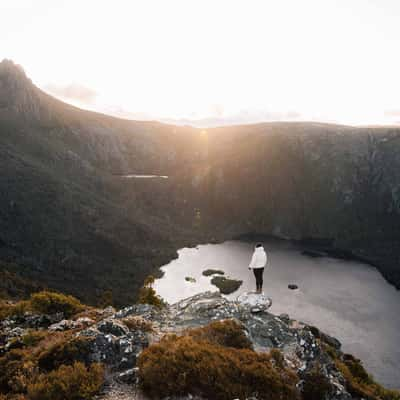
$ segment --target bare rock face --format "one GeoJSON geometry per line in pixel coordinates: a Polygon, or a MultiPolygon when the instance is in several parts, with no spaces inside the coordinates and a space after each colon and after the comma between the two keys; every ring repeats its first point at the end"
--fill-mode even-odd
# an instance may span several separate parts
{"type": "Polygon", "coordinates": [[[247,308],[253,313],[257,313],[268,310],[272,304],[272,300],[263,293],[245,292],[238,296],[237,301],[242,307],[247,308]]]}

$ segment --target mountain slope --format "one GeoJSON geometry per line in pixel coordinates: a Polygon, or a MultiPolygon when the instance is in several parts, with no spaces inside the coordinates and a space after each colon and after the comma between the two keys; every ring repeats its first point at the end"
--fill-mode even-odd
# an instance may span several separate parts
{"type": "Polygon", "coordinates": [[[169,136],[175,135],[160,124],[139,123],[122,121],[98,114],[81,111],[49,97],[34,86],[19,67],[5,60],[0,66],[0,166],[2,173],[0,177],[0,224],[1,252],[5,258],[15,260],[25,266],[22,273],[57,289],[67,290],[91,302],[110,289],[118,292],[119,301],[124,302],[132,298],[146,275],[156,266],[172,257],[174,253],[169,234],[174,231],[164,216],[155,209],[152,215],[144,211],[146,197],[142,198],[144,189],[113,175],[113,173],[148,172],[156,173],[172,167],[174,161],[167,160],[169,136]],[[152,134],[152,125],[157,134],[152,134]]]}
{"type": "Polygon", "coordinates": [[[120,305],[133,299],[145,276],[171,258],[181,245],[214,239],[221,240],[249,233],[274,235],[294,239],[310,238],[326,247],[349,251],[376,264],[390,281],[400,287],[399,249],[400,175],[400,131],[396,128],[359,128],[317,123],[270,123],[199,130],[191,127],[180,127],[153,122],[128,121],[78,109],[57,100],[39,90],[13,62],[5,60],[0,66],[0,258],[14,266],[11,272],[56,289],[70,292],[90,302],[97,301],[111,290],[120,305]],[[122,178],[127,174],[157,174],[170,176],[162,180],[122,178]]]}

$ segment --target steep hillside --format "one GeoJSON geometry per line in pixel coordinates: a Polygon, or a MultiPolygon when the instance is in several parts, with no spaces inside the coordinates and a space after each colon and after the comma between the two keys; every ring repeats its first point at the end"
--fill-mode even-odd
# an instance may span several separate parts
{"type": "Polygon", "coordinates": [[[112,291],[121,305],[133,300],[145,276],[172,257],[181,245],[214,239],[221,240],[244,234],[270,234],[293,239],[310,239],[323,245],[324,250],[340,249],[342,254],[352,253],[377,265],[390,281],[400,286],[399,250],[400,174],[400,130],[393,128],[360,128],[314,123],[269,123],[202,130],[150,122],[128,121],[78,109],[52,98],[35,87],[18,65],[6,60],[0,63],[0,250],[0,259],[12,264],[17,277],[74,294],[90,302],[100,301],[112,291]],[[167,174],[168,179],[130,179],[121,177],[128,174],[167,174]]]}
{"type": "Polygon", "coordinates": [[[184,159],[187,145],[184,139],[174,144],[174,137],[179,135],[173,128],[156,123],[138,123],[119,120],[98,114],[78,110],[49,97],[34,86],[19,67],[8,61],[0,63],[0,185],[0,253],[3,259],[15,261],[21,265],[21,274],[57,289],[69,291],[89,301],[93,301],[109,290],[117,291],[121,303],[133,298],[144,278],[150,271],[173,256],[175,247],[173,233],[178,230],[157,203],[170,206],[168,182],[162,186],[149,182],[135,182],[124,179],[114,174],[169,172],[178,167],[177,150],[184,159]]]}

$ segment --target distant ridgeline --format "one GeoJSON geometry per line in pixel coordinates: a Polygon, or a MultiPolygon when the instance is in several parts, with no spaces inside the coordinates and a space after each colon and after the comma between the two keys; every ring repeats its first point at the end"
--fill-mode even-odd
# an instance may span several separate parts
{"type": "Polygon", "coordinates": [[[111,295],[117,304],[125,304],[135,298],[145,276],[175,256],[176,249],[185,245],[214,240],[222,240],[248,233],[272,235],[293,239],[312,238],[329,239],[334,249],[352,253],[377,265],[387,279],[400,287],[400,219],[400,130],[396,128],[361,128],[315,123],[270,123],[199,130],[188,126],[181,127],[152,122],[129,121],[79,109],[56,100],[35,87],[19,66],[5,59],[0,66],[0,259],[18,266],[12,271],[20,278],[74,294],[91,304],[111,295]],[[164,179],[120,179],[124,176],[158,176],[164,179]]]}

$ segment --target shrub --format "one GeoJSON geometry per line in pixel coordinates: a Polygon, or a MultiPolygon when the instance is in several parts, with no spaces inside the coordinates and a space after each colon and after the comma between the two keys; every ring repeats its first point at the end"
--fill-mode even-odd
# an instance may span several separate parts
{"type": "Polygon", "coordinates": [[[11,316],[19,316],[30,310],[31,306],[30,307],[30,302],[26,301],[20,301],[16,303],[13,303],[5,301],[0,301],[0,319],[4,319],[11,316]]]}
{"type": "Polygon", "coordinates": [[[30,330],[23,336],[22,337],[22,341],[23,345],[27,347],[31,347],[35,346],[45,338],[48,334],[47,332],[43,331],[38,331],[30,330]]]}
{"type": "Polygon", "coordinates": [[[132,331],[140,330],[145,332],[149,332],[153,331],[153,327],[151,322],[139,316],[131,316],[123,319],[122,320],[123,323],[132,331]]]}
{"type": "Polygon", "coordinates": [[[160,397],[178,395],[197,394],[218,400],[230,400],[234,398],[244,399],[253,396],[261,400],[289,400],[298,399],[299,395],[295,386],[297,379],[296,375],[288,370],[274,369],[268,354],[257,353],[252,350],[227,347],[201,340],[196,340],[196,336],[185,335],[180,337],[174,336],[164,337],[160,342],[149,347],[140,354],[138,361],[140,383],[144,391],[150,395],[160,397]]]}
{"type": "Polygon", "coordinates": [[[31,296],[30,301],[32,308],[39,313],[50,314],[61,312],[68,318],[84,309],[84,306],[77,299],[72,296],[66,295],[59,293],[46,291],[42,291],[34,294],[31,296]]]}
{"type": "Polygon", "coordinates": [[[160,296],[158,296],[152,286],[154,282],[154,277],[152,276],[148,276],[145,281],[143,286],[140,290],[139,292],[138,303],[141,304],[147,304],[152,305],[158,308],[163,308],[165,305],[165,303],[160,296]]]}
{"type": "Polygon", "coordinates": [[[302,392],[302,396],[303,400],[318,400],[325,399],[331,390],[331,385],[328,378],[323,374],[318,364],[312,370],[305,375],[304,380],[302,392]]]}
{"type": "Polygon", "coordinates": [[[273,361],[277,367],[283,369],[285,366],[285,361],[284,357],[282,353],[279,349],[274,348],[270,350],[270,355],[273,361]]]}
{"type": "Polygon", "coordinates": [[[343,359],[336,359],[335,363],[338,369],[342,374],[346,382],[346,387],[350,394],[358,398],[364,398],[368,400],[400,400],[400,392],[395,390],[387,390],[373,380],[373,378],[367,373],[359,360],[350,355],[344,355],[343,359]]]}
{"type": "Polygon", "coordinates": [[[16,391],[17,388],[20,388],[22,379],[24,375],[25,367],[24,369],[25,360],[25,356],[23,351],[19,349],[15,349],[8,352],[2,357],[0,359],[0,392],[7,393],[12,391],[16,391]]]}
{"type": "Polygon", "coordinates": [[[58,342],[41,352],[38,356],[38,365],[40,369],[48,371],[55,369],[63,365],[71,365],[77,361],[82,362],[87,364],[89,360],[91,342],[88,338],[78,337],[67,341],[58,342]]]}
{"type": "Polygon", "coordinates": [[[227,320],[223,321],[215,321],[206,326],[190,330],[186,333],[198,341],[206,341],[213,344],[240,349],[252,349],[252,343],[246,335],[243,326],[235,320],[227,320]]]}
{"type": "Polygon", "coordinates": [[[90,400],[100,389],[104,381],[104,370],[101,364],[93,364],[89,367],[85,367],[82,363],[77,362],[70,366],[61,365],[58,369],[47,374],[43,374],[39,375],[36,381],[28,386],[28,398],[31,400],[90,400]]]}

